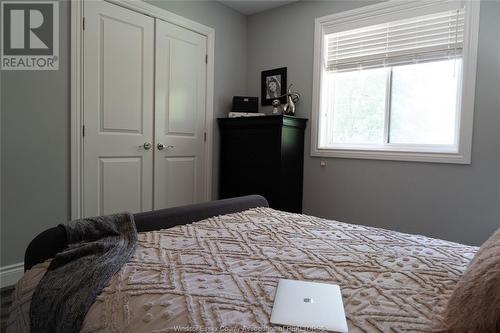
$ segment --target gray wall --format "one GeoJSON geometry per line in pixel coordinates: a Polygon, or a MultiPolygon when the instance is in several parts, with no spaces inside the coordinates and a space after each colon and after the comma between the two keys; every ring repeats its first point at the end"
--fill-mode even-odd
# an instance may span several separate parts
{"type": "MultiPolygon", "coordinates": [[[[69,2],[63,1],[60,7],[60,71],[1,71],[1,78],[1,260],[1,266],[22,262],[26,246],[34,236],[45,229],[68,220],[70,216],[70,62],[70,9],[69,2]]],[[[170,11],[212,27],[216,29],[214,117],[219,117],[228,111],[232,96],[244,93],[246,88],[246,17],[216,2],[195,2],[170,1],[153,3],[170,11]]],[[[218,133],[216,130],[214,145],[214,184],[217,185],[218,133]]],[[[214,186],[214,194],[218,188],[214,186]]]]}
{"type": "MultiPolygon", "coordinates": [[[[484,1],[481,8],[480,29],[472,159],[472,165],[461,165],[327,158],[327,168],[320,168],[321,159],[310,157],[310,133],[308,128],[305,158],[303,205],[305,213],[350,222],[427,235],[470,244],[481,244],[500,224],[500,45],[498,35],[500,28],[500,2],[484,1]]],[[[358,1],[333,2],[307,1],[278,8],[274,10],[254,15],[248,18],[248,93],[260,95],[260,71],[283,66],[288,66],[288,81],[303,95],[298,108],[298,116],[310,118],[313,58],[313,40],[314,18],[369,4],[358,1]]]]}
{"type": "Polygon", "coordinates": [[[1,266],[22,262],[25,249],[28,243],[38,232],[67,220],[69,216],[69,165],[70,105],[69,86],[70,80],[69,65],[69,2],[60,2],[60,71],[1,71],[1,78],[1,207],[1,266]]]}

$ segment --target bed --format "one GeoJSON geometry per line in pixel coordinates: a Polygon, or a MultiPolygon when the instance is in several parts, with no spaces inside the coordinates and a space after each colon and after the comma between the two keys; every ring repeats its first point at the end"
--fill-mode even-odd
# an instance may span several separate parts
{"type": "MultiPolygon", "coordinates": [[[[210,203],[136,215],[136,223],[139,234],[138,245],[134,255],[111,280],[92,306],[85,319],[81,332],[189,332],[226,331],[279,332],[282,328],[268,323],[278,279],[283,278],[340,284],[350,332],[434,332],[440,329],[435,320],[435,315],[442,310],[454,287],[478,248],[426,237],[333,221],[306,215],[287,213],[269,208],[264,198],[255,195],[235,199],[216,201],[210,203]]],[[[22,332],[29,327],[29,303],[34,289],[47,268],[52,254],[64,245],[64,238],[55,228],[33,240],[26,254],[26,273],[17,286],[7,332],[22,332]]]]}

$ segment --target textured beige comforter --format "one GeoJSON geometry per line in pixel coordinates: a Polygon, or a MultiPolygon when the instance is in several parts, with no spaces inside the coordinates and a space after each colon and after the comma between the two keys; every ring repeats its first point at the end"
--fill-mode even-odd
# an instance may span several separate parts
{"type": "MultiPolygon", "coordinates": [[[[331,221],[304,215],[286,213],[267,208],[258,208],[239,213],[212,218],[191,224],[158,231],[140,233],[138,246],[134,256],[111,281],[98,298],[86,317],[82,332],[123,332],[218,331],[223,327],[226,332],[247,331],[262,332],[279,331],[279,327],[269,323],[275,290],[279,278],[286,278],[340,284],[350,332],[432,332],[433,314],[444,305],[458,279],[478,248],[435,239],[331,221]]],[[[18,283],[8,328],[9,332],[26,331],[29,326],[29,302],[34,288],[44,273],[48,263],[34,266],[18,283]]]]}

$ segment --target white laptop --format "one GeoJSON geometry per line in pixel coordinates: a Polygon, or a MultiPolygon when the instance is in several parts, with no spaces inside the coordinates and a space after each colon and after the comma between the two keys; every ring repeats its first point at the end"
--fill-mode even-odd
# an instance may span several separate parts
{"type": "Polygon", "coordinates": [[[341,332],[348,332],[347,324],[339,285],[282,279],[280,278],[275,297],[270,322],[274,324],[312,328],[317,328],[330,331],[341,332]]]}

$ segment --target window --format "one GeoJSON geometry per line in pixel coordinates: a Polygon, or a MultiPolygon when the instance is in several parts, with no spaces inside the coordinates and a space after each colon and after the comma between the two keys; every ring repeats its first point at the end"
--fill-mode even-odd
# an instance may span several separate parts
{"type": "Polygon", "coordinates": [[[312,138],[312,156],[325,156],[458,163],[470,163],[470,157],[479,11],[479,1],[438,1],[434,2],[388,2],[317,19],[315,37],[315,65],[313,95],[312,138]]]}

